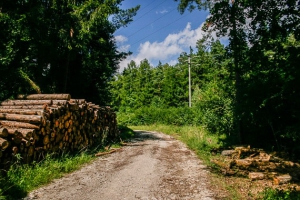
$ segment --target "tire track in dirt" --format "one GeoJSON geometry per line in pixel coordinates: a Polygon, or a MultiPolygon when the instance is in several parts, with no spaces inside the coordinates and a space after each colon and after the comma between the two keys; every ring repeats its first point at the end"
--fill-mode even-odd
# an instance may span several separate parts
{"type": "Polygon", "coordinates": [[[209,200],[214,199],[213,193],[208,189],[209,185],[208,180],[208,171],[195,154],[191,151],[182,143],[167,135],[161,133],[141,131],[136,131],[136,137],[125,147],[113,154],[98,158],[92,163],[73,173],[69,174],[62,178],[55,180],[50,184],[30,193],[24,200],[42,199],[68,200],[66,199],[79,200],[85,199],[90,200],[131,200],[135,199],[148,200],[162,200],[166,199],[193,200],[199,199],[204,200],[209,200]]]}

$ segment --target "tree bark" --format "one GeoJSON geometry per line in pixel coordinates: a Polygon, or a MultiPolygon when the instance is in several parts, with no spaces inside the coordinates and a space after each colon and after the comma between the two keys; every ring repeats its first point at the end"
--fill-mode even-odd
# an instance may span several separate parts
{"type": "Polygon", "coordinates": [[[7,134],[9,134],[7,129],[3,127],[1,128],[0,129],[0,137],[5,138],[9,135],[7,134]]]}
{"type": "Polygon", "coordinates": [[[52,100],[52,104],[55,105],[66,105],[67,104],[67,100],[52,100]]]}
{"type": "Polygon", "coordinates": [[[258,172],[250,172],[248,176],[250,178],[248,179],[255,180],[261,180],[265,178],[265,177],[264,173],[258,172]]]}
{"type": "Polygon", "coordinates": [[[18,105],[14,106],[0,106],[0,109],[43,109],[46,107],[43,105],[18,105]]]}
{"type": "Polygon", "coordinates": [[[70,100],[71,97],[70,94],[32,94],[30,95],[18,95],[18,99],[35,100],[70,100]]]}
{"type": "Polygon", "coordinates": [[[30,140],[30,138],[32,138],[36,131],[35,129],[18,128],[17,128],[7,128],[7,129],[10,134],[14,134],[16,132],[21,133],[24,139],[30,140]]]}
{"type": "Polygon", "coordinates": [[[37,110],[33,109],[12,109],[12,108],[10,109],[0,108],[0,113],[18,114],[25,115],[38,115],[42,116],[44,114],[44,110],[40,109],[37,110]]]}
{"type": "Polygon", "coordinates": [[[4,150],[9,146],[9,142],[6,140],[2,138],[0,138],[0,145],[2,149],[3,150],[4,150]]]}
{"type": "Polygon", "coordinates": [[[39,126],[37,125],[23,122],[9,121],[4,120],[0,120],[0,123],[2,126],[14,128],[15,127],[22,128],[35,129],[39,129],[39,126]]]}
{"type": "Polygon", "coordinates": [[[17,121],[23,122],[34,123],[40,124],[42,121],[42,116],[36,115],[26,115],[12,114],[0,113],[0,119],[6,120],[17,121]]]}
{"type": "Polygon", "coordinates": [[[43,105],[47,104],[50,105],[52,104],[52,100],[6,100],[1,103],[1,106],[16,106],[20,105],[18,106],[31,105],[43,105]]]}
{"type": "Polygon", "coordinates": [[[292,179],[292,177],[288,174],[284,175],[278,176],[273,179],[273,183],[276,185],[284,184],[285,183],[289,183],[292,179]]]}

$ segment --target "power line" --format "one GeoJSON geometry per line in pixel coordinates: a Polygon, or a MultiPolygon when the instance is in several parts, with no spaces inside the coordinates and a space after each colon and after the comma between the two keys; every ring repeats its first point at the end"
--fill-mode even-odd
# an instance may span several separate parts
{"type": "Polygon", "coordinates": [[[134,45],[145,39],[158,32],[174,23],[187,16],[192,13],[187,13],[189,14],[184,15],[176,20],[168,24],[154,32],[148,35],[143,38],[132,44],[130,45],[134,45]]]}
{"type": "MultiPolygon", "coordinates": [[[[166,0],[162,2],[158,5],[147,12],[138,18],[133,22],[135,22],[142,18],[142,17],[146,15],[161,5],[165,2],[168,0],[166,0]]],[[[149,5],[149,4],[148,3],[148,5],[149,5]]]]}
{"type": "Polygon", "coordinates": [[[142,11],[143,10],[156,1],[158,0],[153,0],[155,1],[152,1],[144,7],[142,7],[140,11],[142,11]]]}
{"type": "MultiPolygon", "coordinates": [[[[165,2],[168,0],[166,0],[162,2],[158,5],[153,8],[147,12],[143,14],[143,15],[136,19],[131,23],[133,23],[137,21],[152,11],[161,5],[165,2]]],[[[152,2],[148,4],[139,11],[142,11],[143,10],[150,5],[156,1],[157,0],[153,1],[152,2]]],[[[121,29],[120,29],[115,32],[120,32],[118,31],[123,30],[121,29]]],[[[122,27],[123,28],[124,30],[124,27],[122,27]]]]}
{"type": "Polygon", "coordinates": [[[128,36],[127,35],[128,38],[134,35],[147,27],[151,24],[159,20],[169,14],[175,10],[176,10],[176,8],[172,10],[171,11],[164,15],[163,15],[155,20],[149,23],[140,29],[128,36]]]}

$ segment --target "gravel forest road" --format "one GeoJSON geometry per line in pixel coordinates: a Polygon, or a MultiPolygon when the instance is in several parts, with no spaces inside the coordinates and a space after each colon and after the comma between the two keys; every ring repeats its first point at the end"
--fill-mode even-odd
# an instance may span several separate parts
{"type": "Polygon", "coordinates": [[[123,147],[115,153],[97,158],[94,162],[85,166],[79,170],[54,181],[48,185],[31,192],[24,200],[43,199],[48,200],[52,199],[59,200],[66,200],[70,199],[75,200],[132,200],[136,199],[147,200],[163,200],[167,199],[186,200],[208,200],[215,199],[213,194],[209,187],[208,179],[209,173],[206,168],[193,152],[188,149],[184,144],[170,136],[161,133],[141,131],[136,131],[136,137],[127,145],[123,147]]]}

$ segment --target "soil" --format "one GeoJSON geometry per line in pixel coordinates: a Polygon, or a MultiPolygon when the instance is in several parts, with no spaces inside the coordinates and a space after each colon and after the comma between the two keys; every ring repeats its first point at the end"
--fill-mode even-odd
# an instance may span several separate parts
{"type": "Polygon", "coordinates": [[[129,143],[114,153],[97,158],[93,163],[89,164],[77,171],[68,175],[30,193],[24,200],[43,199],[48,200],[53,199],[57,200],[62,199],[83,200],[81,199],[92,200],[109,200],[131,200],[135,199],[150,200],[176,199],[181,200],[198,199],[205,200],[220,199],[223,194],[216,194],[215,190],[211,182],[209,169],[198,159],[194,152],[188,149],[184,144],[170,136],[161,133],[140,131],[136,131],[136,137],[129,143]]]}

